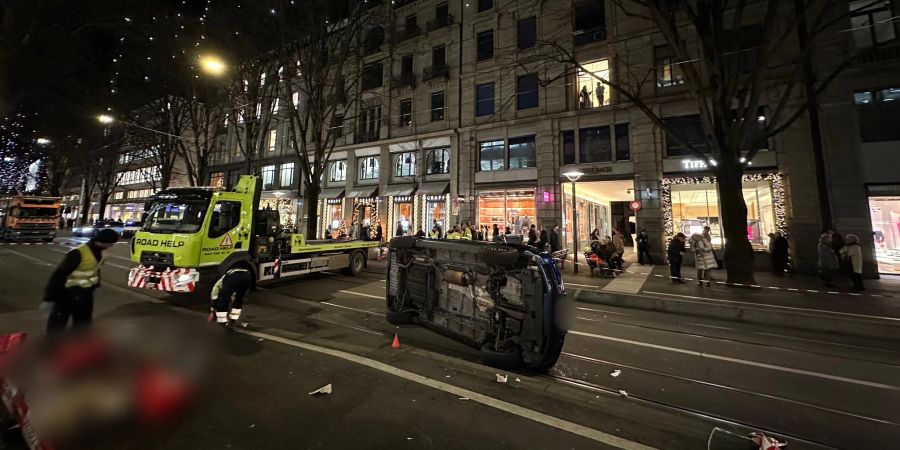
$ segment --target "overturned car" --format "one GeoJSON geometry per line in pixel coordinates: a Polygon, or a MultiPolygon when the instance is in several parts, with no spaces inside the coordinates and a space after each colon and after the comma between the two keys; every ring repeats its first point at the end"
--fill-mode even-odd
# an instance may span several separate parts
{"type": "Polygon", "coordinates": [[[391,241],[386,292],[387,320],[393,324],[418,323],[480,348],[483,361],[489,365],[501,368],[523,367],[543,372],[555,364],[561,352],[566,332],[559,305],[563,287],[561,277],[552,258],[547,254],[539,254],[536,249],[524,245],[487,243],[472,241],[427,240],[401,236],[391,241]]]}

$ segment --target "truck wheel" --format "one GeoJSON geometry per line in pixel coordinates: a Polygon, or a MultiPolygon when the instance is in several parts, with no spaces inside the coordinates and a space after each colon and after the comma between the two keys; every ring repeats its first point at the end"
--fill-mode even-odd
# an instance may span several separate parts
{"type": "Polygon", "coordinates": [[[494,265],[502,267],[507,267],[515,264],[515,263],[519,258],[519,254],[518,250],[512,247],[500,245],[491,245],[482,249],[482,258],[483,262],[489,265],[494,265]]]}
{"type": "Polygon", "coordinates": [[[358,251],[354,251],[349,258],[349,266],[343,269],[342,270],[344,274],[354,276],[358,276],[363,270],[365,266],[365,256],[362,252],[358,251]]]}
{"type": "Polygon", "coordinates": [[[491,343],[487,343],[481,346],[481,360],[487,365],[495,368],[507,370],[515,369],[521,367],[523,363],[520,349],[514,347],[503,351],[497,351],[491,343]]]}

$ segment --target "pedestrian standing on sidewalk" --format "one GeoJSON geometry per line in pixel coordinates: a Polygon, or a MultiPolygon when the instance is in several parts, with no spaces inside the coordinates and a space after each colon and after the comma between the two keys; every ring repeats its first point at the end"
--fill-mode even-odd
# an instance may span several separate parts
{"type": "Polygon", "coordinates": [[[615,248],[615,257],[617,261],[617,265],[620,272],[624,272],[624,260],[623,256],[625,251],[624,247],[624,243],[625,243],[623,234],[619,230],[615,230],[612,241],[615,248]]]}
{"type": "Polygon", "coordinates": [[[559,225],[554,225],[553,229],[549,232],[549,241],[551,252],[556,252],[560,250],[561,246],[559,236],[559,225]]]}
{"type": "Polygon", "coordinates": [[[711,242],[698,233],[691,236],[691,250],[693,251],[695,259],[695,267],[697,270],[697,281],[699,286],[703,286],[704,280],[707,286],[711,286],[711,270],[715,269],[717,266],[711,242]]]}
{"type": "Polygon", "coordinates": [[[678,233],[669,243],[667,251],[668,260],[670,268],[670,276],[673,284],[684,284],[681,273],[681,266],[685,249],[685,244],[686,236],[682,233],[678,233]]]}
{"type": "Polygon", "coordinates": [[[772,254],[771,255],[773,267],[773,273],[777,276],[783,276],[787,267],[789,259],[789,244],[787,240],[780,231],[776,231],[771,245],[772,249],[772,254]]]}
{"type": "Polygon", "coordinates": [[[85,328],[91,325],[94,299],[92,294],[99,287],[101,279],[100,270],[104,260],[101,253],[111,248],[120,238],[119,234],[112,229],[104,228],[86,243],[79,246],[67,253],[62,261],[53,272],[46,286],[41,310],[50,309],[46,330],[48,334],[55,334],[64,331],[71,317],[74,328],[85,328]]]}
{"type": "Polygon", "coordinates": [[[641,229],[636,239],[637,250],[638,254],[638,261],[640,265],[644,265],[645,257],[647,264],[653,265],[652,259],[649,250],[649,237],[645,229],[641,229]]]}
{"type": "Polygon", "coordinates": [[[495,223],[494,225],[493,223],[492,235],[492,239],[494,242],[499,241],[500,234],[500,230],[499,225],[495,223]]]}
{"type": "Polygon", "coordinates": [[[548,247],[549,241],[548,243],[549,237],[547,232],[542,225],[539,235],[539,249],[542,251],[546,251],[547,245],[548,247]]]}
{"type": "Polygon", "coordinates": [[[820,275],[826,287],[833,287],[835,274],[839,269],[840,266],[838,257],[833,250],[832,245],[832,234],[827,232],[821,235],[818,245],[818,267],[820,275]]]}
{"type": "Polygon", "coordinates": [[[384,237],[382,227],[379,221],[375,226],[375,235],[374,237],[377,242],[379,242],[378,256],[378,260],[382,260],[384,257],[383,246],[384,248],[384,237]]]}
{"type": "Polygon", "coordinates": [[[842,248],[841,253],[845,259],[849,262],[850,276],[853,283],[852,289],[855,291],[863,291],[864,289],[862,279],[862,252],[858,236],[854,234],[848,234],[846,237],[846,245],[842,248]]]}

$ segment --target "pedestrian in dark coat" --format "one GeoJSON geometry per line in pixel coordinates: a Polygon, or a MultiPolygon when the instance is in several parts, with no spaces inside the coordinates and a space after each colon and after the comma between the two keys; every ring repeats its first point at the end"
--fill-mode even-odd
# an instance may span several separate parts
{"type": "Polygon", "coordinates": [[[547,231],[542,228],[539,235],[539,248],[543,251],[548,244],[549,237],[547,231]]]}
{"type": "Polygon", "coordinates": [[[686,236],[682,233],[678,233],[670,242],[667,250],[667,254],[670,268],[670,274],[672,283],[684,284],[681,273],[681,267],[685,250],[685,244],[686,236]]]}
{"type": "Polygon", "coordinates": [[[551,252],[556,252],[561,249],[559,233],[559,225],[555,225],[549,234],[549,243],[551,248],[551,252]]]}
{"type": "Polygon", "coordinates": [[[772,260],[773,272],[776,276],[784,276],[789,260],[789,243],[779,230],[774,233],[774,238],[772,244],[772,252],[771,256],[772,260]]]}
{"type": "Polygon", "coordinates": [[[651,265],[653,264],[652,259],[649,252],[649,237],[645,229],[641,229],[636,239],[636,242],[638,254],[638,260],[639,264],[644,265],[645,257],[647,263],[651,265]]]}
{"type": "Polygon", "coordinates": [[[538,238],[535,225],[533,223],[528,230],[528,242],[527,240],[528,245],[533,246],[537,245],[538,238]]]}

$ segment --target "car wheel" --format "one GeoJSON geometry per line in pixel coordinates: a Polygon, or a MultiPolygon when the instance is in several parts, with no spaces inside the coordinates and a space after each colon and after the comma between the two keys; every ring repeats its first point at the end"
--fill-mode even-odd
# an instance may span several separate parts
{"type": "Polygon", "coordinates": [[[564,333],[554,333],[545,351],[541,354],[531,354],[534,356],[534,360],[527,362],[526,366],[531,370],[542,373],[547,371],[555,365],[562,351],[565,335],[564,333]]]}
{"type": "Polygon", "coordinates": [[[519,258],[519,254],[518,250],[512,247],[500,245],[492,245],[485,247],[482,251],[482,259],[486,264],[504,267],[510,266],[516,263],[519,258]]]}
{"type": "Polygon", "coordinates": [[[385,313],[388,323],[395,325],[402,325],[414,323],[413,322],[414,315],[409,312],[399,312],[388,309],[385,313]]]}
{"type": "Polygon", "coordinates": [[[511,348],[504,351],[497,351],[492,344],[487,343],[481,346],[481,358],[482,362],[489,366],[500,369],[508,370],[518,368],[522,366],[521,350],[516,347],[511,348]]]}

